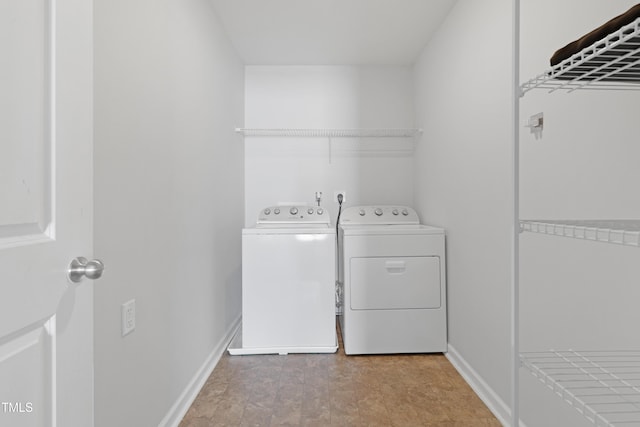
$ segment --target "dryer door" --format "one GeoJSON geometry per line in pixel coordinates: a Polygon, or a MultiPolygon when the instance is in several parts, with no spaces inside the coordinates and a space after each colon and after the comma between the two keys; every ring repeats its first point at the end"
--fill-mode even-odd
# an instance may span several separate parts
{"type": "Polygon", "coordinates": [[[350,299],[351,309],[356,310],[413,309],[436,309],[441,307],[440,266],[440,258],[436,256],[417,256],[415,257],[367,257],[350,259],[351,288],[350,299]]]}

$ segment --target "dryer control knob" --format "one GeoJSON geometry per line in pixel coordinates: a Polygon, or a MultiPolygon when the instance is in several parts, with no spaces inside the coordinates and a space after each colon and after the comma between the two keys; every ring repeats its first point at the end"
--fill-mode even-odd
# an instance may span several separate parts
{"type": "Polygon", "coordinates": [[[378,208],[377,209],[376,208],[374,212],[377,216],[381,216],[383,213],[382,209],[378,208]]]}
{"type": "Polygon", "coordinates": [[[274,210],[274,214],[278,215],[279,213],[280,215],[280,210],[279,208],[275,208],[274,210]]]}
{"type": "Polygon", "coordinates": [[[365,216],[365,211],[364,209],[360,209],[359,211],[359,215],[361,216],[365,216]]]}
{"type": "Polygon", "coordinates": [[[313,208],[309,208],[307,211],[307,213],[311,215],[312,214],[314,213],[314,209],[313,208]]]}
{"type": "Polygon", "coordinates": [[[393,209],[392,213],[394,213],[392,214],[396,216],[400,213],[399,212],[397,209],[393,209]]]}
{"type": "Polygon", "coordinates": [[[404,216],[408,216],[409,214],[409,213],[407,209],[403,209],[402,212],[402,213],[404,216]]]}
{"type": "Polygon", "coordinates": [[[322,208],[318,208],[316,212],[317,212],[318,215],[322,215],[324,212],[322,208]]]}
{"type": "Polygon", "coordinates": [[[296,215],[298,213],[298,209],[295,207],[291,207],[289,212],[290,212],[291,215],[296,215]]]}
{"type": "Polygon", "coordinates": [[[271,212],[272,211],[268,208],[267,208],[264,210],[264,214],[269,215],[271,212]]]}

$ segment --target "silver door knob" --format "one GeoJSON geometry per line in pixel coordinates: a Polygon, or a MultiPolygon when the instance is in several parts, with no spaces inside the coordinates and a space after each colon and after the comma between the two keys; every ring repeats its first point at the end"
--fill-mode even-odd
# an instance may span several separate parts
{"type": "Polygon", "coordinates": [[[83,257],[76,257],[70,264],[68,270],[68,277],[72,282],[77,283],[81,281],[83,277],[94,280],[100,278],[104,270],[104,264],[98,259],[94,259],[90,261],[83,257]]]}

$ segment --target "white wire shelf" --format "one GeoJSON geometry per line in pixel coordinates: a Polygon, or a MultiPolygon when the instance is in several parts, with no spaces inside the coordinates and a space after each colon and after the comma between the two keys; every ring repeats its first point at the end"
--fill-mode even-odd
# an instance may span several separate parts
{"type": "Polygon", "coordinates": [[[339,129],[317,128],[236,128],[235,131],[249,137],[323,137],[334,138],[345,137],[360,138],[364,137],[379,138],[401,137],[402,138],[413,137],[421,133],[423,129],[405,128],[381,128],[359,129],[339,129]]]}
{"type": "Polygon", "coordinates": [[[599,427],[609,426],[640,427],[640,351],[579,351],[568,350],[541,352],[521,353],[520,357],[521,365],[589,420],[599,427]]]}
{"type": "Polygon", "coordinates": [[[613,244],[617,244],[629,246],[640,247],[640,220],[521,220],[520,225],[521,231],[525,231],[564,237],[594,241],[613,244]]]}
{"type": "Polygon", "coordinates": [[[629,24],[622,27],[601,40],[586,48],[541,74],[521,85],[521,95],[535,88],[548,89],[552,92],[558,90],[574,91],[580,89],[613,90],[640,90],[640,18],[629,24]]]}

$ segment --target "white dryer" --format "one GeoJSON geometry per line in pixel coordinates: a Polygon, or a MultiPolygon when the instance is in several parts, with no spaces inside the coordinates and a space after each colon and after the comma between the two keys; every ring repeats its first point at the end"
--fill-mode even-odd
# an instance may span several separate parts
{"type": "Polygon", "coordinates": [[[345,354],[426,353],[447,351],[446,269],[445,250],[445,233],[443,229],[420,224],[417,213],[412,208],[404,206],[362,206],[346,208],[341,214],[339,231],[338,282],[341,309],[340,322],[345,354]]]}
{"type": "Polygon", "coordinates": [[[335,267],[336,251],[335,230],[331,224],[328,212],[320,207],[287,205],[265,208],[260,213],[255,227],[242,229],[242,328],[229,347],[230,354],[237,355],[248,354],[331,353],[337,350],[335,310],[335,267]]]}

